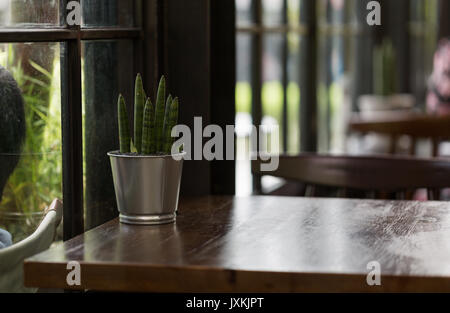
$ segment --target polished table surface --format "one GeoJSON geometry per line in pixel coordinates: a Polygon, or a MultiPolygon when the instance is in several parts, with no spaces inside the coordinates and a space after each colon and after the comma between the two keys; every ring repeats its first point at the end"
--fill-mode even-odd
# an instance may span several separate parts
{"type": "Polygon", "coordinates": [[[29,259],[24,263],[26,286],[49,288],[166,292],[273,292],[398,291],[450,291],[450,203],[305,198],[256,196],[247,198],[211,197],[181,200],[176,224],[156,226],[132,226],[119,223],[116,219],[29,259]],[[78,261],[81,269],[81,286],[67,286],[66,278],[71,269],[66,269],[69,261],[78,261]],[[375,268],[367,265],[374,260],[380,264],[381,285],[370,286],[365,278],[375,268]]]}

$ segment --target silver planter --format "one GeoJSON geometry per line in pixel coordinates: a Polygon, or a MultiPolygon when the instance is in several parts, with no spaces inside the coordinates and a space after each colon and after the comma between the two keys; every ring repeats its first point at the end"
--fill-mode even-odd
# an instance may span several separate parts
{"type": "Polygon", "coordinates": [[[120,215],[120,222],[129,224],[152,225],[170,223],[175,221],[179,195],[183,161],[182,157],[184,153],[178,155],[181,159],[176,161],[171,155],[153,156],[122,154],[116,151],[108,153],[110,158],[117,204],[120,215]]]}

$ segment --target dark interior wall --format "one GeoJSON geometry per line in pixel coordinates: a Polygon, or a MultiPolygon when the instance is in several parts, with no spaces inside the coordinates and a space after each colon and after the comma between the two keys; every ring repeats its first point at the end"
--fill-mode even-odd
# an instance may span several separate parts
{"type": "MultiPolygon", "coordinates": [[[[210,96],[210,62],[209,1],[203,0],[183,0],[179,1],[167,1],[167,40],[166,44],[167,64],[165,71],[168,77],[169,91],[180,98],[180,113],[179,122],[188,126],[191,130],[191,135],[194,136],[194,116],[201,116],[204,123],[209,123],[211,119],[210,96]]],[[[196,161],[192,160],[184,163],[182,182],[182,195],[197,195],[210,194],[210,164],[206,161],[196,161]]],[[[190,146],[194,148],[194,141],[190,146]]]]}
{"type": "MultiPolygon", "coordinates": [[[[168,79],[169,91],[180,98],[180,123],[189,126],[193,137],[194,133],[194,116],[203,118],[203,127],[209,124],[218,124],[225,130],[225,125],[234,125],[235,107],[234,91],[235,77],[235,44],[234,1],[194,0],[172,0],[160,2],[164,12],[159,11],[159,17],[166,18],[165,22],[159,25],[165,28],[163,38],[164,46],[161,50],[165,54],[160,56],[160,64],[168,79]]],[[[234,194],[234,161],[220,161],[192,160],[185,162],[184,166],[181,190],[182,196],[193,196],[211,194],[234,194]]],[[[194,141],[190,146],[194,148],[194,141]]]]}

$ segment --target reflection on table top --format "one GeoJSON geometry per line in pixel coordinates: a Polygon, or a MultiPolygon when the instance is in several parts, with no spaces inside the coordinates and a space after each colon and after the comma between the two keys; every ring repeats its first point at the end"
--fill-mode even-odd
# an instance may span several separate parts
{"type": "Polygon", "coordinates": [[[25,285],[47,288],[172,292],[248,292],[371,291],[450,291],[450,204],[443,202],[421,202],[275,197],[258,196],[245,198],[221,197],[206,197],[181,200],[176,224],[156,226],[132,226],[119,223],[116,219],[27,260],[25,264],[25,285]],[[69,287],[66,282],[68,260],[81,263],[81,285],[69,287]],[[367,276],[374,268],[367,265],[374,260],[380,264],[381,286],[369,286],[366,281],[367,276]]]}

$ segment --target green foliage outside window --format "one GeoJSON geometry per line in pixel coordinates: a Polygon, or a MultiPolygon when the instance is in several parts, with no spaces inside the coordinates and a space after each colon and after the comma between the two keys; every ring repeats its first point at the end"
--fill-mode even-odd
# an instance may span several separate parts
{"type": "Polygon", "coordinates": [[[0,206],[0,226],[12,233],[15,243],[31,233],[39,222],[44,208],[50,204],[53,198],[62,197],[61,119],[60,68],[59,60],[54,57],[52,74],[31,58],[25,61],[36,71],[40,74],[36,77],[28,75],[24,70],[19,62],[14,62],[14,50],[12,45],[5,45],[6,49],[0,51],[0,64],[11,72],[22,91],[25,107],[26,134],[19,163],[6,184],[0,206]]]}

